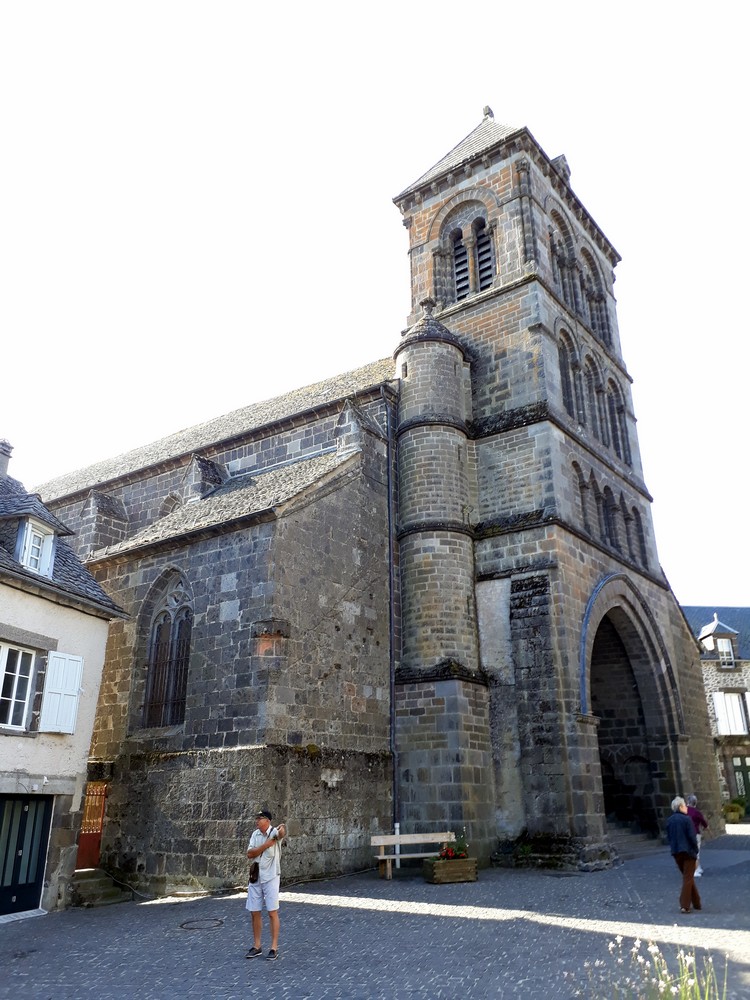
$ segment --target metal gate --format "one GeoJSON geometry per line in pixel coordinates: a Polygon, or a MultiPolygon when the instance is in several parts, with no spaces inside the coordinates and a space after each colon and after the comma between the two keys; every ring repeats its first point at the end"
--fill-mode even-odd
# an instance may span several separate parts
{"type": "Polygon", "coordinates": [[[100,849],[107,789],[107,783],[99,781],[87,782],[76,866],[77,870],[98,867],[100,859],[100,849]]]}
{"type": "Polygon", "coordinates": [[[45,870],[53,800],[53,796],[35,796],[21,797],[0,795],[0,914],[9,914],[39,908],[45,870]]]}

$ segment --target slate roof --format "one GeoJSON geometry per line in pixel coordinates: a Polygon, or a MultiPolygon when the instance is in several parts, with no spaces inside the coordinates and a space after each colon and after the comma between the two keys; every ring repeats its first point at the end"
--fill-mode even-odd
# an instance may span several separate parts
{"type": "Polygon", "coordinates": [[[0,476],[0,516],[5,520],[20,520],[30,515],[51,527],[57,536],[52,576],[48,577],[32,572],[15,559],[13,553],[0,542],[0,582],[4,570],[12,574],[16,580],[27,580],[30,586],[51,586],[77,598],[82,598],[120,616],[124,613],[110,598],[80,561],[71,548],[59,535],[72,535],[70,530],[47,510],[36,495],[27,493],[20,482],[10,477],[0,476]]]}
{"type": "Polygon", "coordinates": [[[479,155],[504,141],[510,136],[525,131],[523,127],[506,125],[496,122],[488,108],[481,123],[449,152],[424,174],[393,199],[397,202],[448,171],[454,170],[473,160],[479,155]]]}
{"type": "Polygon", "coordinates": [[[14,519],[30,516],[52,528],[59,535],[70,535],[74,533],[48,510],[42,502],[38,494],[28,493],[19,481],[7,476],[1,476],[0,481],[0,519],[14,519]]]}
{"type": "Polygon", "coordinates": [[[393,379],[395,366],[392,357],[376,361],[357,369],[261,402],[254,403],[203,423],[182,430],[154,442],[49,481],[38,487],[38,492],[49,502],[89,489],[149,467],[250,433],[269,425],[346,398],[393,379]]]}
{"type": "Polygon", "coordinates": [[[278,507],[312,486],[324,483],[352,464],[352,456],[341,457],[333,451],[313,458],[303,459],[263,473],[242,475],[231,479],[200,500],[189,502],[148,526],[130,538],[94,552],[89,561],[93,562],[152,545],[174,540],[250,518],[278,507]]]}
{"type": "Polygon", "coordinates": [[[683,606],[682,610],[695,636],[699,636],[706,626],[711,626],[711,632],[714,632],[714,614],[718,615],[720,625],[725,623],[728,628],[738,633],[737,646],[739,659],[750,660],[750,607],[702,606],[683,606]]]}

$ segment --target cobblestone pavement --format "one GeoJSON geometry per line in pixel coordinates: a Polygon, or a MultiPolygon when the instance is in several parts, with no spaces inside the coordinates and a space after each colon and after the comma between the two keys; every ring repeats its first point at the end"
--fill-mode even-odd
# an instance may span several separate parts
{"type": "MultiPolygon", "coordinates": [[[[280,960],[244,959],[251,938],[243,894],[134,903],[90,909],[76,909],[0,925],[0,999],[53,1000],[202,997],[222,999],[254,997],[332,1000],[336,998],[550,998],[562,1000],[581,994],[610,1000],[613,982],[623,983],[634,941],[658,944],[673,969],[678,948],[696,949],[700,965],[708,952],[721,976],[728,959],[728,1000],[750,1000],[750,827],[744,826],[703,846],[702,912],[680,915],[678,905],[679,873],[666,850],[606,872],[586,874],[497,869],[481,870],[477,883],[438,886],[425,883],[418,873],[399,873],[388,883],[372,872],[288,887],[282,892],[280,960]],[[607,946],[621,934],[625,965],[618,970],[607,946]],[[589,976],[602,974],[610,985],[592,991],[589,976]]],[[[264,949],[268,946],[267,919],[264,913],[264,949]]]]}

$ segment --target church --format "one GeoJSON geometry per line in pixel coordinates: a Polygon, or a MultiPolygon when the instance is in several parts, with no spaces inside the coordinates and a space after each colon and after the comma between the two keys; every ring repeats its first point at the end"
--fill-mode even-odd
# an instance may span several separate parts
{"type": "Polygon", "coordinates": [[[301,878],[371,867],[373,833],[463,830],[482,864],[521,838],[583,871],[612,863],[609,829],[619,821],[657,835],[675,793],[695,792],[708,811],[719,812],[719,792],[697,645],[660,566],[612,288],[618,253],[572,189],[566,157],[549,158],[526,127],[502,126],[486,107],[480,125],[394,200],[408,234],[412,303],[406,331],[395,339],[393,356],[273,399],[254,404],[45,484],[39,490],[50,512],[75,531],[76,553],[127,617],[110,628],[89,765],[89,782],[107,785],[100,862],[135,886],[153,891],[237,885],[246,879],[245,843],[259,807],[288,823],[290,841],[284,878],[301,878]]]}

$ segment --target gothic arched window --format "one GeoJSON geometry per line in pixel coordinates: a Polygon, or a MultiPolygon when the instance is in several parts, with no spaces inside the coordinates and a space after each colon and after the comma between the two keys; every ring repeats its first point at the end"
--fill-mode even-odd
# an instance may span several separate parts
{"type": "Polygon", "coordinates": [[[149,636],[147,685],[144,707],[144,727],[158,727],[178,724],[184,722],[193,615],[189,597],[183,586],[177,585],[171,589],[156,606],[153,617],[149,636]]]}

